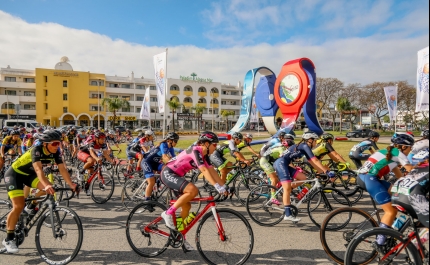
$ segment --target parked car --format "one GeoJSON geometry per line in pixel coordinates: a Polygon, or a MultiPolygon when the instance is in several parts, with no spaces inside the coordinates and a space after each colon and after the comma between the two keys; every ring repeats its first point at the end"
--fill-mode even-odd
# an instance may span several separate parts
{"type": "Polygon", "coordinates": [[[266,131],[266,127],[261,125],[257,126],[255,126],[254,130],[257,131],[266,131]]]}
{"type": "Polygon", "coordinates": [[[120,132],[121,133],[125,132],[126,131],[126,127],[124,126],[115,126],[114,129],[116,132],[117,128],[120,132]]]}
{"type": "Polygon", "coordinates": [[[367,129],[359,129],[347,133],[346,136],[349,138],[365,138],[369,136],[369,133],[373,130],[367,129]]]}
{"type": "Polygon", "coordinates": [[[148,126],[145,126],[137,128],[133,131],[139,133],[140,132],[144,132],[144,131],[152,129],[152,128],[148,126]]]}

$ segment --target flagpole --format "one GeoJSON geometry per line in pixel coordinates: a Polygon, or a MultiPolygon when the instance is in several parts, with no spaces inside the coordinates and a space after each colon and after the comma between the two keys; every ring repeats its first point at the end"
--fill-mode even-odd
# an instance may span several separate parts
{"type": "MultiPolygon", "coordinates": [[[[399,102],[397,97],[398,95],[398,84],[396,84],[396,112],[394,118],[394,130],[395,134],[397,130],[397,107],[399,102]]],[[[405,126],[406,128],[407,130],[407,125],[405,126]]]]}
{"type": "MultiPolygon", "coordinates": [[[[164,90],[164,95],[166,95],[167,89],[168,78],[167,77],[167,62],[168,48],[166,48],[166,53],[165,70],[165,76],[166,80],[164,90]]],[[[163,140],[165,136],[166,118],[166,114],[167,116],[166,108],[164,108],[163,123],[163,140]]],[[[164,103],[165,105],[165,102],[164,103]]]]}

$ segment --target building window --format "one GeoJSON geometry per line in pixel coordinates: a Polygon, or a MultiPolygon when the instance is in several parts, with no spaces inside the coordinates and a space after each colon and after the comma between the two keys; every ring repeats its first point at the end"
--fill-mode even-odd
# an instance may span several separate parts
{"type": "Polygon", "coordinates": [[[63,80],[63,87],[67,87],[67,83],[68,81],[67,80],[63,80]]]}
{"type": "Polygon", "coordinates": [[[24,82],[29,83],[35,83],[35,79],[33,78],[24,78],[24,82]]]}
{"type": "Polygon", "coordinates": [[[2,108],[3,109],[13,109],[15,108],[15,104],[11,103],[8,104],[7,102],[3,103],[2,108]]]}
{"type": "Polygon", "coordinates": [[[91,94],[91,97],[89,98],[96,98],[94,99],[101,98],[102,98],[102,94],[91,94]]]}
{"type": "Polygon", "coordinates": [[[129,88],[131,87],[130,84],[121,84],[121,88],[131,89],[129,88]]]}
{"type": "MultiPolygon", "coordinates": [[[[99,111],[98,106],[90,106],[90,111],[98,111],[98,109],[99,111]]],[[[102,111],[102,107],[100,107],[100,111],[102,111]]]]}
{"type": "Polygon", "coordinates": [[[35,105],[25,104],[24,105],[24,110],[35,110],[35,105]]]}
{"type": "Polygon", "coordinates": [[[63,113],[67,113],[68,112],[68,108],[67,107],[63,107],[63,113]]]}
{"type": "Polygon", "coordinates": [[[45,92],[45,96],[48,96],[48,90],[44,90],[45,92]]]}
{"type": "Polygon", "coordinates": [[[156,86],[150,86],[150,90],[156,90],[156,86]]]}
{"type": "Polygon", "coordinates": [[[35,92],[25,91],[24,92],[24,96],[35,96],[35,92]]]}
{"type": "Polygon", "coordinates": [[[7,95],[16,95],[16,91],[12,90],[6,90],[5,93],[7,95]]]}
{"type": "Polygon", "coordinates": [[[131,97],[129,96],[122,96],[122,99],[124,99],[128,101],[132,100],[131,99],[131,97]]]}
{"type": "Polygon", "coordinates": [[[221,101],[221,105],[226,105],[226,101],[221,101]]]}
{"type": "Polygon", "coordinates": [[[156,113],[156,111],[157,113],[156,108],[151,108],[150,112],[151,110],[151,113],[156,113]]]}
{"type": "Polygon", "coordinates": [[[44,81],[45,83],[48,82],[48,76],[44,76],[44,81]]]}
{"type": "Polygon", "coordinates": [[[16,77],[5,77],[5,81],[8,82],[16,82],[16,77]]]}
{"type": "Polygon", "coordinates": [[[136,89],[145,89],[145,86],[143,85],[136,85],[136,89]]]}
{"type": "Polygon", "coordinates": [[[142,96],[136,96],[136,100],[139,101],[143,101],[144,99],[144,97],[142,96]]]}
{"type": "Polygon", "coordinates": [[[102,86],[104,85],[104,81],[103,80],[97,81],[94,80],[90,82],[90,85],[93,86],[98,86],[99,85],[98,82],[99,82],[101,87],[102,86]]]}
{"type": "Polygon", "coordinates": [[[153,102],[157,102],[157,100],[158,102],[157,97],[150,97],[150,101],[153,102]]]}
{"type": "Polygon", "coordinates": [[[131,112],[131,109],[129,108],[122,108],[122,112],[131,112]]]}
{"type": "Polygon", "coordinates": [[[45,110],[48,110],[48,103],[43,104],[45,105],[45,110]]]}
{"type": "Polygon", "coordinates": [[[120,86],[117,84],[110,83],[109,86],[110,87],[114,88],[118,88],[120,86]]]}
{"type": "Polygon", "coordinates": [[[113,98],[118,98],[118,95],[111,95],[108,97],[113,98]]]}
{"type": "Polygon", "coordinates": [[[137,113],[140,113],[141,111],[141,107],[137,107],[136,110],[137,113]]]}
{"type": "Polygon", "coordinates": [[[66,101],[68,100],[68,95],[67,94],[63,94],[63,100],[66,101]]]}

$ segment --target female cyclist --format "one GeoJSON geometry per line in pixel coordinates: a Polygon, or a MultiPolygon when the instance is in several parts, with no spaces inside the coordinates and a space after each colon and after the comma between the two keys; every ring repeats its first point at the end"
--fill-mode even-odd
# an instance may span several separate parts
{"type": "Polygon", "coordinates": [[[408,156],[409,162],[413,165],[414,165],[418,162],[413,159],[413,156],[419,153],[420,151],[429,149],[429,131],[428,129],[423,131],[423,138],[415,142],[409,155],[408,156]]]}
{"type": "MultiPolygon", "coordinates": [[[[328,133],[324,133],[321,137],[321,139],[317,141],[316,145],[312,151],[315,156],[320,160],[326,155],[328,155],[333,161],[338,162],[346,163],[346,162],[342,156],[338,153],[337,153],[333,147],[334,137],[332,134],[328,133]]],[[[347,166],[349,166],[349,163],[347,163],[347,166]]]]}
{"type": "Polygon", "coordinates": [[[378,142],[380,135],[378,132],[372,131],[369,134],[369,138],[353,146],[351,150],[350,149],[349,157],[351,161],[355,164],[357,169],[361,168],[362,166],[362,162],[360,161],[366,161],[370,156],[370,154],[365,154],[364,152],[368,149],[371,154],[375,154],[375,150],[379,150],[378,146],[375,144],[378,142]]]}

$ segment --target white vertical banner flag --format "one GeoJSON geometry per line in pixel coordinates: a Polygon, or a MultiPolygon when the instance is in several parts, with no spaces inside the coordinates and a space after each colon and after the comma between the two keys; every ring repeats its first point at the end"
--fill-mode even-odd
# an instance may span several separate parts
{"type": "Polygon", "coordinates": [[[417,52],[418,56],[417,79],[417,89],[416,108],[416,112],[429,111],[429,46],[417,52]]]}
{"type": "Polygon", "coordinates": [[[258,122],[258,110],[256,106],[255,99],[255,95],[252,100],[251,113],[250,118],[250,122],[256,122],[254,123],[258,122]]]}
{"type": "Polygon", "coordinates": [[[397,86],[390,86],[388,87],[384,87],[385,95],[387,101],[387,105],[389,113],[390,120],[391,122],[395,122],[397,114],[397,86]]]}
{"type": "Polygon", "coordinates": [[[153,61],[155,73],[155,80],[157,92],[158,103],[159,109],[159,113],[164,113],[165,109],[166,100],[166,96],[165,85],[167,80],[166,79],[166,68],[167,52],[163,52],[163,53],[158,54],[153,57],[153,61]]]}
{"type": "Polygon", "coordinates": [[[149,94],[150,90],[151,89],[147,88],[145,94],[142,104],[142,107],[140,113],[140,119],[150,120],[150,96],[149,94]]]}

